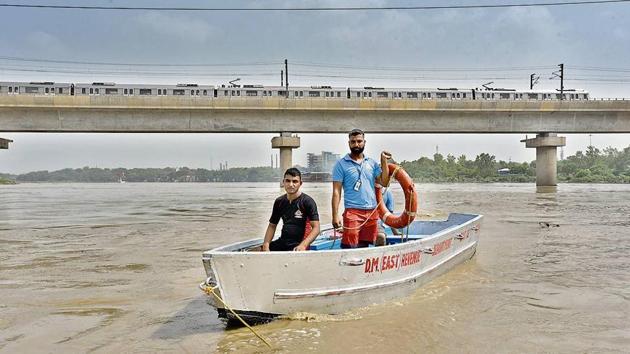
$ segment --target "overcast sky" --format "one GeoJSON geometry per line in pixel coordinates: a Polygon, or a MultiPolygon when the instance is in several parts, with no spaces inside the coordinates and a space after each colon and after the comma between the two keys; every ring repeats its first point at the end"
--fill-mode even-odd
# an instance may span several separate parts
{"type": "MultiPolygon", "coordinates": [[[[448,87],[472,88],[493,80],[495,87],[528,88],[530,73],[541,75],[537,89],[554,89],[560,86],[558,80],[549,80],[558,63],[565,63],[567,88],[587,89],[593,97],[630,97],[630,25],[630,3],[575,6],[422,11],[320,12],[201,12],[99,11],[1,8],[0,16],[3,29],[0,38],[0,81],[47,81],[70,82],[112,81],[122,83],[169,83],[192,82],[217,85],[239,77],[242,83],[278,85],[283,58],[289,59],[291,85],[329,84],[340,86],[448,87]],[[134,64],[148,64],[143,66],[57,63],[29,61],[25,59],[134,64]],[[194,66],[190,64],[231,64],[235,66],[194,66]]],[[[15,140],[9,150],[0,150],[0,171],[12,173],[69,167],[149,167],[180,166],[218,168],[219,161],[228,161],[230,166],[270,165],[272,134],[33,134],[3,133],[0,126],[0,136],[15,140]]],[[[369,154],[376,156],[381,148],[391,150],[397,160],[409,160],[435,153],[473,156],[486,151],[503,160],[532,161],[536,153],[519,142],[525,135],[371,135],[367,137],[369,154]]],[[[244,7],[490,4],[499,2],[472,0],[468,1],[229,1],[231,7],[244,7]]],[[[304,165],[307,152],[331,151],[345,154],[347,137],[343,135],[302,134],[302,147],[294,152],[294,162],[304,165]]],[[[628,147],[630,134],[567,135],[566,156],[585,149],[591,139],[594,146],[628,147]]],[[[226,6],[217,1],[95,1],[89,5],[208,7],[226,6]]],[[[22,1],[33,4],[85,4],[77,1],[42,1],[22,1]]],[[[529,0],[504,0],[499,3],[525,3],[529,0]]]]}

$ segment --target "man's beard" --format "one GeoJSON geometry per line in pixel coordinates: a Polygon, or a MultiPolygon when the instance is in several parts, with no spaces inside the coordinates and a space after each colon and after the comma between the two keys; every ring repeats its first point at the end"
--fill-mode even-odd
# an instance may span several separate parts
{"type": "Polygon", "coordinates": [[[360,155],[364,151],[364,147],[353,147],[349,149],[351,150],[351,152],[356,155],[360,155]]]}

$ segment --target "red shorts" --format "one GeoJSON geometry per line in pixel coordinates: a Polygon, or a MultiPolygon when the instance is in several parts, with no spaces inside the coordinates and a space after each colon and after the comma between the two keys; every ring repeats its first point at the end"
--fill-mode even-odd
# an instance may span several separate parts
{"type": "Polygon", "coordinates": [[[343,214],[343,222],[344,230],[342,238],[342,243],[350,246],[355,247],[362,241],[370,243],[374,243],[376,239],[378,228],[378,222],[379,216],[378,211],[357,209],[350,208],[345,210],[343,214]]]}

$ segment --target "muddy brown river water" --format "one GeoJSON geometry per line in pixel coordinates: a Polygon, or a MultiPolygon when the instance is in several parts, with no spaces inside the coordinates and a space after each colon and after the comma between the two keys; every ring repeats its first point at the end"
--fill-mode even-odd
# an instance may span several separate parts
{"type": "MultiPolygon", "coordinates": [[[[536,193],[532,184],[465,184],[419,185],[422,218],[444,218],[450,211],[478,213],[486,215],[476,257],[418,290],[414,295],[391,303],[362,308],[337,316],[298,314],[255,328],[275,346],[269,351],[246,328],[226,328],[197,286],[205,277],[200,252],[230,242],[263,235],[273,200],[281,192],[275,184],[125,184],[25,184],[0,187],[0,353],[222,352],[306,352],[341,353],[463,352],[476,353],[499,352],[628,352],[630,347],[630,185],[560,185],[556,194],[536,193]]],[[[303,190],[317,201],[323,222],[330,222],[330,184],[306,184],[303,190]]],[[[396,203],[400,211],[402,194],[395,189],[396,203]]]]}

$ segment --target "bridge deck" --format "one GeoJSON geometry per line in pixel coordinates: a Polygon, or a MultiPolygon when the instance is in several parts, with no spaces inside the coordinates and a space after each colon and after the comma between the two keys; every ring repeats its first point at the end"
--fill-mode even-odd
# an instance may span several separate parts
{"type": "Polygon", "coordinates": [[[396,133],[527,133],[557,132],[562,133],[630,133],[630,101],[617,100],[565,101],[500,101],[478,100],[472,101],[389,99],[364,100],[360,99],[320,99],[249,98],[216,99],[181,97],[67,96],[0,96],[0,131],[11,132],[253,132],[273,133],[282,131],[312,133],[345,132],[354,127],[360,127],[369,132],[396,133]]]}

